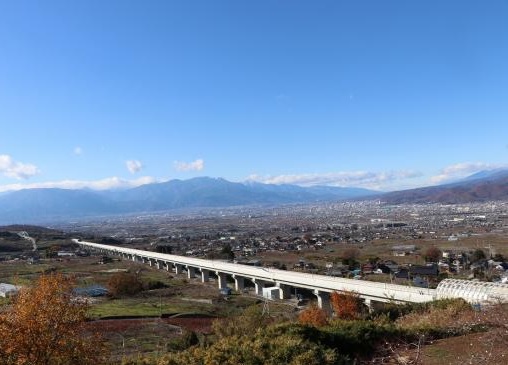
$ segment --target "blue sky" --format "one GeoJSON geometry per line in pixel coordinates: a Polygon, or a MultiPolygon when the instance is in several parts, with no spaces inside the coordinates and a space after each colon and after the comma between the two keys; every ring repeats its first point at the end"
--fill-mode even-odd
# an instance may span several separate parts
{"type": "Polygon", "coordinates": [[[221,177],[233,181],[257,180],[261,182],[353,186],[387,190],[415,187],[453,180],[484,169],[506,166],[508,154],[508,8],[507,0],[475,1],[406,0],[394,1],[267,1],[128,1],[77,0],[73,1],[0,1],[0,191],[32,187],[89,187],[97,189],[133,186],[149,182],[205,176],[221,177]]]}

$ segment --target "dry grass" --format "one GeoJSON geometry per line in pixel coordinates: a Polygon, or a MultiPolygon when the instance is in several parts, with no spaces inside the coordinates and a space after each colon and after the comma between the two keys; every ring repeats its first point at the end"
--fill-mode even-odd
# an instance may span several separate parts
{"type": "Polygon", "coordinates": [[[450,335],[469,332],[471,328],[479,323],[477,319],[478,313],[468,304],[461,300],[454,300],[442,305],[432,306],[422,311],[415,311],[403,316],[396,320],[396,325],[400,328],[414,332],[430,333],[437,332],[445,334],[444,331],[450,335]]]}
{"type": "Polygon", "coordinates": [[[401,341],[396,344],[386,344],[384,348],[379,350],[379,355],[365,363],[372,364],[436,365],[489,364],[504,364],[508,362],[508,306],[499,304],[476,311],[461,304],[457,301],[446,307],[434,307],[424,311],[413,312],[398,319],[396,323],[401,328],[422,333],[417,341],[407,342],[401,341]],[[440,334],[446,338],[437,340],[423,334],[430,329],[445,331],[440,334]]]}

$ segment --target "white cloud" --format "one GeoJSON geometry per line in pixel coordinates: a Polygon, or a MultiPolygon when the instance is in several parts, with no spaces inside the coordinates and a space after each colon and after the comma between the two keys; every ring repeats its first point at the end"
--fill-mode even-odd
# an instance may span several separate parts
{"type": "Polygon", "coordinates": [[[0,173],[8,177],[20,180],[23,179],[27,179],[39,173],[39,169],[33,164],[27,164],[19,162],[13,160],[11,156],[7,155],[0,155],[0,173]]]}
{"type": "Polygon", "coordinates": [[[83,154],[83,149],[81,147],[77,146],[73,149],[73,153],[78,156],[79,156],[83,154]]]}
{"type": "Polygon", "coordinates": [[[204,169],[204,163],[203,159],[198,159],[189,163],[177,161],[174,162],[175,169],[179,171],[200,171],[204,169]]]}
{"type": "Polygon", "coordinates": [[[506,167],[506,165],[498,164],[492,164],[480,162],[466,162],[462,163],[459,163],[452,165],[446,167],[441,170],[438,175],[432,176],[430,179],[431,183],[438,184],[464,178],[477,172],[484,170],[490,170],[498,168],[506,167]]]}
{"type": "Polygon", "coordinates": [[[138,172],[143,168],[143,164],[140,161],[136,160],[127,160],[126,163],[127,168],[131,174],[134,174],[138,172]]]}
{"type": "Polygon", "coordinates": [[[159,182],[162,181],[149,176],[145,176],[137,179],[131,180],[122,179],[117,177],[111,177],[103,179],[90,181],[82,180],[66,180],[51,182],[47,182],[23,184],[16,184],[0,185],[0,192],[12,191],[25,189],[44,188],[78,189],[82,189],[86,188],[94,190],[99,190],[120,189],[131,188],[151,183],[159,182]]]}
{"type": "Polygon", "coordinates": [[[373,189],[382,189],[392,182],[402,180],[414,178],[422,176],[422,173],[414,171],[401,171],[379,172],[357,171],[344,171],[340,172],[321,174],[297,174],[289,175],[267,176],[252,175],[248,177],[247,181],[254,181],[271,184],[291,184],[305,186],[322,185],[348,187],[361,187],[373,189]]]}

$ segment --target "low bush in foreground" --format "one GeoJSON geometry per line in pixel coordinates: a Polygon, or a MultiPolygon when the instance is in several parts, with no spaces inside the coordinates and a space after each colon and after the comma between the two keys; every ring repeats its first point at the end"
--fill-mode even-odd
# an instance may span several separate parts
{"type": "Polygon", "coordinates": [[[386,363],[393,360],[394,350],[411,347],[420,349],[427,341],[465,334],[484,329],[486,321],[476,312],[463,300],[447,300],[424,304],[404,306],[399,308],[387,307],[368,319],[342,319],[338,317],[329,318],[325,321],[315,321],[315,308],[311,306],[306,315],[311,321],[306,322],[299,318],[299,322],[289,321],[274,324],[273,319],[262,315],[260,308],[255,306],[247,308],[242,315],[224,320],[216,321],[213,326],[214,334],[198,344],[196,341],[184,341],[181,346],[173,347],[174,352],[151,358],[126,360],[123,365],[216,365],[220,364],[267,365],[283,364],[294,365],[338,365],[379,362],[386,363]]]}
{"type": "Polygon", "coordinates": [[[273,338],[269,333],[265,334],[259,332],[255,337],[237,336],[223,337],[209,347],[194,347],[182,352],[164,355],[153,362],[147,363],[142,360],[125,361],[123,365],[139,365],[143,364],[166,365],[214,365],[218,364],[225,365],[258,365],[262,364],[271,365],[287,364],[292,365],[339,365],[348,363],[347,357],[339,356],[335,351],[296,334],[284,334],[273,338]]]}

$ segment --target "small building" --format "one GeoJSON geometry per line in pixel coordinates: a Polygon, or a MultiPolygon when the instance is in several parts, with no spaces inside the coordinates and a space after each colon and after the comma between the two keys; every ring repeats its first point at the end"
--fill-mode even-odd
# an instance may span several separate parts
{"type": "Polygon", "coordinates": [[[413,254],[416,249],[416,246],[414,245],[399,245],[397,246],[393,246],[392,248],[392,252],[393,256],[407,256],[413,254]]]}
{"type": "Polygon", "coordinates": [[[397,279],[404,279],[409,280],[410,278],[410,274],[408,269],[406,268],[401,268],[401,269],[394,273],[394,278],[397,279]]]}
{"type": "Polygon", "coordinates": [[[21,289],[19,288],[21,287],[10,284],[4,283],[0,283],[0,297],[4,297],[5,298],[10,297],[16,294],[21,289]]]}
{"type": "Polygon", "coordinates": [[[399,279],[413,280],[416,279],[415,284],[423,281],[427,282],[431,279],[435,279],[439,274],[439,269],[437,264],[432,264],[430,265],[412,265],[407,268],[402,268],[394,274],[394,278],[399,279]]]}
{"type": "Polygon", "coordinates": [[[432,264],[430,265],[414,265],[410,266],[409,270],[411,277],[421,276],[422,277],[437,277],[439,274],[439,268],[437,264],[432,264]]]}
{"type": "Polygon", "coordinates": [[[250,260],[245,263],[246,265],[251,266],[257,266],[257,267],[261,266],[261,261],[256,259],[252,259],[254,260],[250,260]]]}
{"type": "Polygon", "coordinates": [[[372,274],[374,270],[374,265],[370,264],[371,263],[367,263],[362,265],[361,269],[364,275],[365,274],[372,274]]]}
{"type": "Polygon", "coordinates": [[[267,288],[263,288],[263,297],[271,300],[275,300],[278,299],[279,295],[280,289],[279,287],[265,287],[267,288]]]}

